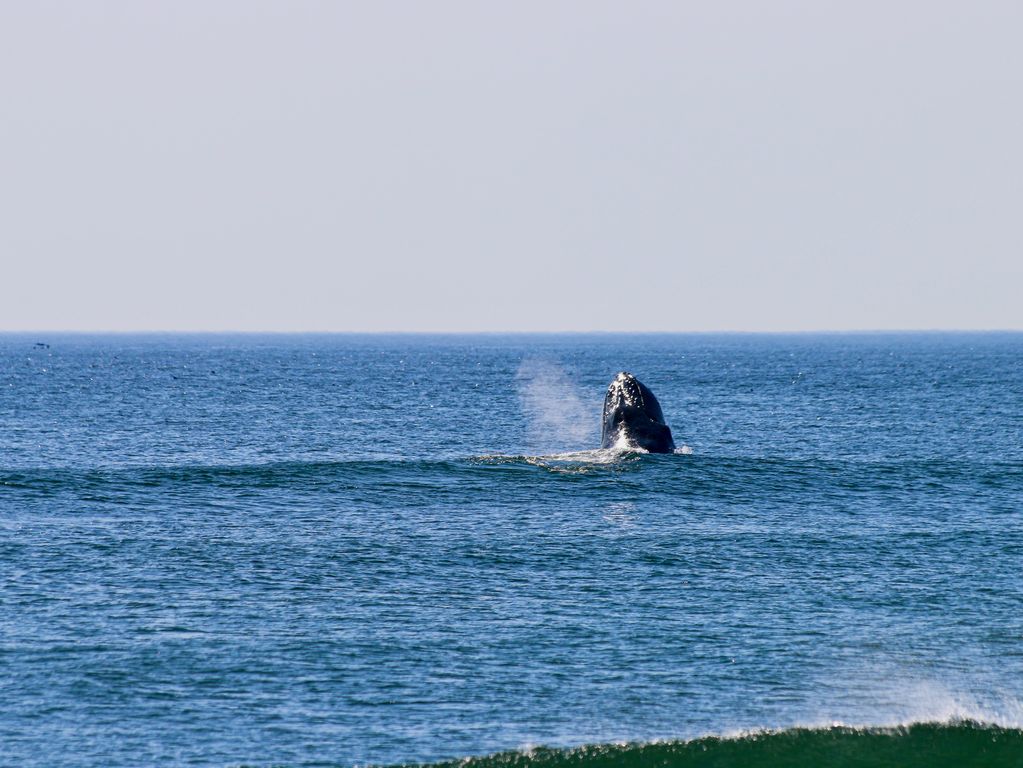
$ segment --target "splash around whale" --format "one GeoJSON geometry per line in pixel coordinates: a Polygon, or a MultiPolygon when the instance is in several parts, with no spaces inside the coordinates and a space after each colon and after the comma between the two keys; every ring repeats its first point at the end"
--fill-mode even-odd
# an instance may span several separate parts
{"type": "Polygon", "coordinates": [[[653,453],[670,453],[676,451],[671,431],[665,422],[661,406],[651,390],[630,373],[621,371],[610,384],[604,399],[601,447],[606,449],[615,447],[638,448],[653,453]]]}

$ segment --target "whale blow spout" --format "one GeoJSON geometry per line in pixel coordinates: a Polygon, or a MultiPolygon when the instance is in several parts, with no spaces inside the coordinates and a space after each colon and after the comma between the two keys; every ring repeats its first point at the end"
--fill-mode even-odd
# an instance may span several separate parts
{"type": "Polygon", "coordinates": [[[643,449],[651,453],[671,453],[676,449],[670,429],[666,424],[659,402],[652,392],[630,373],[620,372],[609,385],[604,402],[601,448],[620,446],[643,449]]]}

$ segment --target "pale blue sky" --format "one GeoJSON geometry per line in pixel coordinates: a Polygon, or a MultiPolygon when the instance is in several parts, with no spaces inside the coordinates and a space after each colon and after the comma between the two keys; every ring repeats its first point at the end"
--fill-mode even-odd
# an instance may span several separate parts
{"type": "Polygon", "coordinates": [[[3,260],[0,329],[144,330],[742,330],[1023,328],[1023,4],[1016,2],[305,2],[46,2],[0,2],[0,256],[3,260]]]}

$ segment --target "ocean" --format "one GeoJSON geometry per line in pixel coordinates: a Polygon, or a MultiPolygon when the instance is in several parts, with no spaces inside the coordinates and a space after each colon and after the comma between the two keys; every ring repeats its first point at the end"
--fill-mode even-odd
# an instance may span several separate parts
{"type": "Polygon", "coordinates": [[[437,763],[470,766],[1023,765],[1023,334],[573,335],[88,335],[0,334],[0,763],[4,766],[349,766],[437,763]],[[618,370],[631,371],[657,395],[680,450],[672,456],[598,450],[603,392],[618,370]]]}

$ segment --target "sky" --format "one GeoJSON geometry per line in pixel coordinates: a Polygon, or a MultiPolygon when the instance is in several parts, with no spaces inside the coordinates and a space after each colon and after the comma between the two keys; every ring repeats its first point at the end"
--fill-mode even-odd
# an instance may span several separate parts
{"type": "Polygon", "coordinates": [[[721,2],[451,2],[206,0],[65,2],[0,0],[0,330],[479,331],[788,331],[876,329],[1023,329],[1023,3],[985,1],[721,2]]]}

